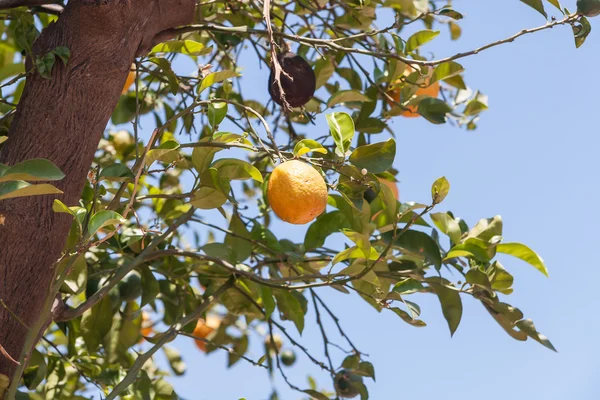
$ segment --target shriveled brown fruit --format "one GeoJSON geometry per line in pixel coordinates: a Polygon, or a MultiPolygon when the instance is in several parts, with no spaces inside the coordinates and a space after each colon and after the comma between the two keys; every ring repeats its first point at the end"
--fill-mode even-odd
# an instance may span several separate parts
{"type": "MultiPolygon", "coordinates": [[[[286,101],[292,107],[300,107],[306,104],[313,96],[316,89],[316,77],[313,70],[306,60],[297,54],[289,51],[278,56],[278,60],[283,70],[280,76],[281,85],[283,89],[286,101]],[[289,75],[289,77],[284,74],[283,71],[289,75]]],[[[271,97],[278,105],[282,106],[284,105],[278,84],[275,81],[275,72],[273,66],[271,66],[268,89],[271,97]]]]}

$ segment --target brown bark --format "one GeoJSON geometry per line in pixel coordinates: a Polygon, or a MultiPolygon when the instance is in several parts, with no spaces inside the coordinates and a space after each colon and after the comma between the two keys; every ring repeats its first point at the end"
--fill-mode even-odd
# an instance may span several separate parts
{"type": "MultiPolygon", "coordinates": [[[[50,81],[34,73],[28,76],[24,92],[9,133],[9,139],[0,152],[0,163],[11,165],[32,158],[45,158],[55,163],[67,176],[55,185],[65,193],[59,196],[44,196],[0,201],[0,221],[4,221],[0,228],[0,298],[28,326],[33,325],[41,313],[54,273],[52,266],[60,256],[71,221],[65,214],[55,214],[52,210],[53,199],[58,198],[69,206],[77,204],[99,141],[119,97],[131,64],[137,54],[148,50],[160,32],[193,22],[195,0],[71,0],[57,22],[45,29],[34,45],[35,54],[45,54],[59,46],[67,46],[71,51],[71,59],[66,67],[57,61],[50,81]]],[[[27,331],[6,310],[0,307],[0,345],[15,358],[20,357],[27,331]]],[[[11,377],[16,365],[0,355],[0,373],[11,377]]]]}

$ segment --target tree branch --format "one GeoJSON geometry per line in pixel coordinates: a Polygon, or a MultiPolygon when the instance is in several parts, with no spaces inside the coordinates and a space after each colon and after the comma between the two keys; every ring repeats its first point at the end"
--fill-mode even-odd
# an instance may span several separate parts
{"type": "Polygon", "coordinates": [[[322,39],[288,34],[274,31],[272,32],[244,27],[231,27],[208,24],[196,24],[174,29],[179,33],[202,31],[211,31],[244,34],[251,34],[263,36],[268,36],[272,35],[317,48],[329,48],[333,50],[349,53],[354,53],[371,56],[381,59],[396,59],[410,65],[427,66],[434,66],[470,56],[500,45],[512,42],[522,36],[549,29],[562,25],[572,24],[578,20],[581,16],[577,14],[571,14],[560,20],[555,20],[538,27],[523,30],[507,38],[497,41],[469,51],[463,52],[447,57],[435,60],[417,60],[393,53],[367,50],[342,46],[337,43],[345,40],[377,35],[389,31],[390,27],[380,30],[375,30],[354,35],[344,37],[329,39],[322,39]]]}

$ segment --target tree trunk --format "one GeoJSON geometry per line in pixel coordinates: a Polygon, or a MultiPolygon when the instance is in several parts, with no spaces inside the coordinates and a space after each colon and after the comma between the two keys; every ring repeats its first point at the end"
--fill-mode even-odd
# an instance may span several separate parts
{"type": "MultiPolygon", "coordinates": [[[[34,72],[29,75],[6,142],[0,153],[0,163],[11,165],[31,158],[45,158],[56,164],[67,176],[55,185],[65,193],[59,196],[42,196],[0,201],[0,255],[0,297],[15,315],[27,326],[32,326],[41,314],[54,273],[53,265],[60,256],[71,224],[70,216],[52,212],[52,202],[56,197],[68,205],[77,205],[100,139],[119,98],[130,67],[136,55],[147,51],[169,29],[193,22],[195,0],[70,0],[59,20],[48,27],[34,43],[34,54],[44,55],[60,45],[71,49],[71,57],[66,67],[59,61],[55,64],[51,81],[34,72]]],[[[23,348],[27,330],[4,308],[0,307],[0,344],[15,360],[32,350],[23,348]]],[[[16,365],[0,354],[0,373],[12,378],[16,365]]]]}

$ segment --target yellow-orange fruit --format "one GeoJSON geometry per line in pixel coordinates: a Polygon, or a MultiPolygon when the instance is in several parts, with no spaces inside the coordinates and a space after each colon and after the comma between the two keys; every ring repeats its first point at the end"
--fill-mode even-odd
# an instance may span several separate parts
{"type": "Polygon", "coordinates": [[[325,210],[328,196],[326,183],[318,171],[306,163],[297,160],[293,160],[282,163],[273,170],[268,183],[268,200],[275,214],[284,221],[294,224],[305,224],[313,220],[325,210]]]}
{"type": "MultiPolygon", "coordinates": [[[[193,332],[193,336],[200,338],[206,339],[210,335],[217,329],[219,328],[221,321],[218,317],[214,316],[208,316],[206,320],[202,319],[199,319],[195,328],[193,332]]],[[[195,340],[195,343],[198,348],[204,352],[208,351],[207,350],[207,343],[202,340],[195,340]]]]}

